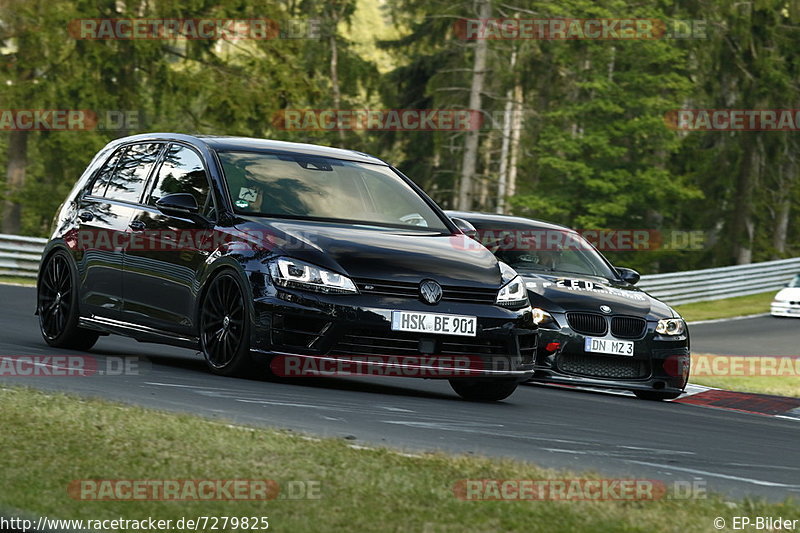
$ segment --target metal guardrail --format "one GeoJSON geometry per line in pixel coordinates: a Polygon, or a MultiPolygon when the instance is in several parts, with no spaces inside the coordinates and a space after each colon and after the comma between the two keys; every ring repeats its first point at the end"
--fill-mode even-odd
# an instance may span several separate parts
{"type": "Polygon", "coordinates": [[[652,295],[671,305],[707,301],[754,294],[780,289],[796,275],[800,273],[800,258],[793,258],[758,263],[662,274],[644,275],[638,285],[652,295]]]}
{"type": "MultiPolygon", "coordinates": [[[[782,288],[792,277],[800,272],[800,257],[752,264],[642,276],[639,286],[654,296],[672,305],[713,300],[759,293],[782,288]]],[[[41,253],[47,240],[43,238],[28,237],[0,234],[0,275],[36,278],[41,253]]]]}
{"type": "Polygon", "coordinates": [[[48,239],[0,234],[0,275],[9,276],[34,278],[37,276],[41,254],[48,239]]]}

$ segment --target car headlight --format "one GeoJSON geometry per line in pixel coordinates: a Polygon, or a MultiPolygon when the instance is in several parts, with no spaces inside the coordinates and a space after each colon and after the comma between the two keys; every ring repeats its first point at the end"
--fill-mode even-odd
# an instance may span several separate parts
{"type": "Polygon", "coordinates": [[[674,336],[683,334],[686,329],[685,322],[679,318],[673,318],[671,319],[660,319],[657,324],[656,328],[656,332],[660,334],[674,336]]]}
{"type": "Polygon", "coordinates": [[[331,293],[350,294],[359,292],[352,280],[346,276],[298,260],[287,258],[279,258],[268,262],[270,275],[275,284],[284,287],[304,289],[324,293],[331,293]]]}
{"type": "Polygon", "coordinates": [[[548,327],[546,326],[554,327],[558,327],[557,323],[550,313],[540,308],[536,307],[532,309],[532,320],[537,326],[548,327]]]}
{"type": "Polygon", "coordinates": [[[518,276],[517,272],[511,267],[503,261],[498,261],[499,269],[500,267],[501,278],[503,282],[509,282],[518,276]]]}
{"type": "Polygon", "coordinates": [[[520,276],[516,276],[499,290],[495,304],[510,307],[519,307],[528,305],[527,290],[524,281],[520,276]]]}

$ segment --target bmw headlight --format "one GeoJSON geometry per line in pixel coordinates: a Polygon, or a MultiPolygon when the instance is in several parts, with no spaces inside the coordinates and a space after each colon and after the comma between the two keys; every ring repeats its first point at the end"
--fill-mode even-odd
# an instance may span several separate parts
{"type": "Polygon", "coordinates": [[[349,277],[295,259],[285,258],[279,258],[268,262],[270,275],[275,284],[283,287],[304,289],[324,293],[352,294],[358,292],[356,286],[349,277]]]}
{"type": "Polygon", "coordinates": [[[656,332],[663,335],[675,336],[683,334],[686,329],[685,322],[679,318],[673,318],[669,319],[660,319],[657,324],[656,332]]]}
{"type": "Polygon", "coordinates": [[[498,295],[496,300],[496,304],[508,307],[520,307],[528,305],[527,289],[523,280],[520,276],[516,276],[499,290],[498,295]]]}
{"type": "Polygon", "coordinates": [[[558,324],[552,316],[552,315],[543,309],[536,307],[532,308],[532,320],[537,326],[546,327],[557,328],[558,324]]]}

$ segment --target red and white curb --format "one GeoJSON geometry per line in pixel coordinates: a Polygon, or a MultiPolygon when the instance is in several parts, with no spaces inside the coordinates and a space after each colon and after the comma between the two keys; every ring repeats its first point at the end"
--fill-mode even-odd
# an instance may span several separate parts
{"type": "Polygon", "coordinates": [[[671,402],[676,403],[681,403],[700,406],[776,417],[800,421],[800,398],[787,397],[753,393],[731,391],[693,385],[688,385],[685,394],[671,402]]]}
{"type": "MultiPolygon", "coordinates": [[[[720,409],[800,421],[800,398],[785,397],[751,393],[731,391],[692,384],[688,384],[683,395],[678,398],[667,402],[686,404],[709,408],[720,409]]],[[[631,391],[556,384],[537,383],[535,384],[550,387],[576,389],[613,395],[633,397],[635,395],[631,391]]]]}

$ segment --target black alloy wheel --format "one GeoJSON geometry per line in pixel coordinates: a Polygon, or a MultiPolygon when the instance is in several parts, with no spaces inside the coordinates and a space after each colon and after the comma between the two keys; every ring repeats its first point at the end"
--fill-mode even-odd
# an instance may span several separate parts
{"type": "Polygon", "coordinates": [[[96,342],[100,333],[78,327],[79,318],[77,292],[77,275],[71,259],[65,251],[59,250],[51,255],[42,267],[37,286],[37,309],[41,334],[49,346],[82,350],[89,350],[96,342]]]}
{"type": "Polygon", "coordinates": [[[213,373],[226,376],[243,375],[252,369],[252,360],[249,353],[249,313],[244,297],[244,289],[238,277],[231,272],[223,272],[212,280],[203,299],[200,312],[200,336],[201,348],[208,366],[213,373]]]}

